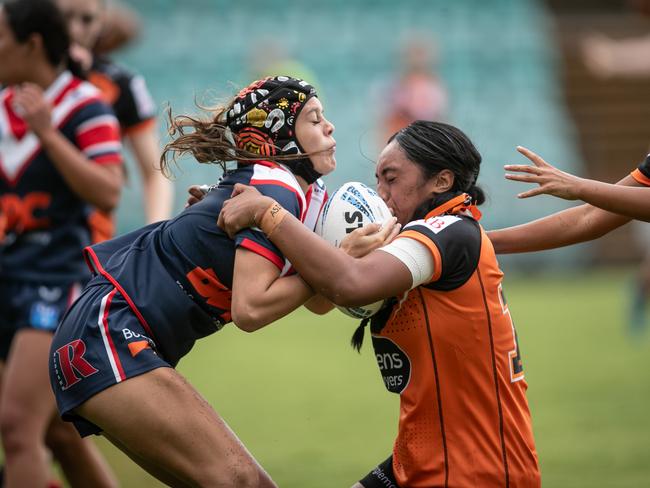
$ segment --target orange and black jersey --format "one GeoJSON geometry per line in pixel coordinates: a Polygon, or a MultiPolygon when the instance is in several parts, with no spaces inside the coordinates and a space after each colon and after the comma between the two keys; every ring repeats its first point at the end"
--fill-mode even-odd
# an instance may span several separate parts
{"type": "Polygon", "coordinates": [[[155,124],[156,112],[156,106],[149,92],[143,77],[132,73],[122,66],[104,57],[100,56],[94,58],[92,67],[88,75],[88,80],[100,90],[103,99],[107,104],[111,105],[120,124],[122,134],[128,135],[146,127],[150,127],[155,124]]]}
{"type": "Polygon", "coordinates": [[[462,213],[444,214],[434,211],[424,219],[409,223],[398,238],[417,240],[428,248],[434,259],[434,272],[430,282],[412,289],[400,303],[395,305],[385,326],[373,335],[373,345],[386,388],[400,395],[399,429],[393,452],[393,469],[400,487],[540,487],[540,479],[529,410],[525,394],[526,386],[515,330],[501,288],[502,275],[491,244],[476,219],[462,213]]]}
{"type": "Polygon", "coordinates": [[[646,186],[650,186],[650,153],[645,159],[636,169],[631,172],[631,176],[638,182],[646,186]]]}

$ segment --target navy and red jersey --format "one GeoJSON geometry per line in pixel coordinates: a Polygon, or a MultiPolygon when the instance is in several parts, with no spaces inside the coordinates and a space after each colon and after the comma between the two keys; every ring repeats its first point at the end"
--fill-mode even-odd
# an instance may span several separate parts
{"type": "Polygon", "coordinates": [[[257,162],[226,173],[221,181],[200,202],[193,205],[171,220],[153,224],[131,233],[93,246],[86,249],[87,262],[98,276],[88,285],[109,281],[123,295],[164,358],[173,365],[191,349],[195,340],[218,330],[231,320],[230,309],[235,251],[239,247],[249,250],[267,259],[277,267],[281,275],[292,273],[291,266],[277,247],[258,229],[244,229],[232,240],[216,223],[223,204],[230,196],[236,182],[254,186],[263,194],[273,198],[313,230],[327,195],[322,182],[313,183],[305,196],[292,172],[277,164],[268,162],[257,162]]]}
{"type": "MultiPolygon", "coordinates": [[[[91,242],[88,221],[91,208],[71,189],[41,146],[39,140],[13,108],[13,89],[9,87],[0,92],[0,208],[3,215],[5,237],[0,255],[0,275],[3,279],[45,283],[68,283],[87,279],[88,273],[83,261],[82,250],[91,242]]],[[[75,77],[65,70],[44,93],[45,97],[52,105],[52,120],[55,127],[89,159],[89,164],[122,164],[119,126],[111,109],[101,101],[99,91],[90,84],[75,77]]]]}
{"type": "Polygon", "coordinates": [[[462,213],[441,215],[434,210],[424,219],[408,223],[397,239],[412,239],[424,245],[430,252],[434,262],[433,273],[429,281],[411,290],[401,302],[395,305],[384,327],[372,335],[375,353],[387,390],[400,394],[400,412],[398,434],[394,445],[392,469],[399,486],[418,487],[458,486],[540,488],[540,477],[526,393],[527,388],[515,329],[502,289],[502,275],[491,243],[477,221],[462,213]]]}
{"type": "Polygon", "coordinates": [[[156,106],[148,90],[143,77],[132,73],[122,66],[105,57],[100,56],[94,58],[92,67],[88,75],[88,81],[94,85],[100,90],[103,100],[112,107],[119,122],[123,135],[130,135],[144,128],[149,127],[155,124],[156,112],[156,106]]]}

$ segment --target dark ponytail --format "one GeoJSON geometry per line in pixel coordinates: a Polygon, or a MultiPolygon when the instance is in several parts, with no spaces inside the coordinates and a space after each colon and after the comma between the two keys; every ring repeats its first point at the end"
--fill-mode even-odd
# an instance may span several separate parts
{"type": "Polygon", "coordinates": [[[468,193],[477,206],[485,202],[485,192],[476,184],[482,159],[480,154],[472,142],[462,131],[455,127],[444,123],[418,120],[394,134],[387,142],[396,141],[404,152],[409,160],[419,166],[425,179],[430,179],[446,168],[454,173],[454,184],[448,192],[436,196],[431,201],[425,202],[416,210],[413,219],[421,218],[432,209],[447,201],[452,197],[462,193],[468,193]]]}
{"type": "Polygon", "coordinates": [[[57,67],[62,64],[76,76],[85,77],[80,64],[70,58],[70,40],[66,23],[63,15],[52,0],[8,0],[1,3],[5,12],[9,26],[18,42],[25,43],[33,33],[41,36],[43,48],[48,61],[53,66],[57,67]]]}

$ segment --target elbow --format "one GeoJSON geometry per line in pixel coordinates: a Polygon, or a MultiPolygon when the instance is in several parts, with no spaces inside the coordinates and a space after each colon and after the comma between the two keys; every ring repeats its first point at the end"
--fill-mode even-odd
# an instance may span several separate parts
{"type": "Polygon", "coordinates": [[[252,306],[233,306],[231,310],[232,322],[241,330],[249,333],[254,332],[267,325],[268,321],[252,306]]]}
{"type": "Polygon", "coordinates": [[[350,272],[346,272],[329,283],[327,287],[317,292],[323,295],[335,305],[344,307],[353,306],[357,306],[363,302],[363,297],[359,296],[364,292],[364,285],[360,280],[356,279],[354,274],[350,272]]]}

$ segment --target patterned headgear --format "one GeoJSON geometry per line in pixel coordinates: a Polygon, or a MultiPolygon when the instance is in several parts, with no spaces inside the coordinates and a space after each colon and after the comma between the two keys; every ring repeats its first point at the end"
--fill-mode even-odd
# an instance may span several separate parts
{"type": "MultiPolygon", "coordinates": [[[[304,153],[295,135],[295,124],[301,110],[310,98],[317,96],[315,88],[302,80],[285,76],[263,78],[257,81],[240,91],[236,97],[233,106],[226,114],[226,124],[235,135],[238,147],[261,156],[296,155],[304,153]]],[[[295,174],[301,176],[310,184],[322,175],[316,172],[310,159],[306,157],[283,161],[295,174]]]]}

